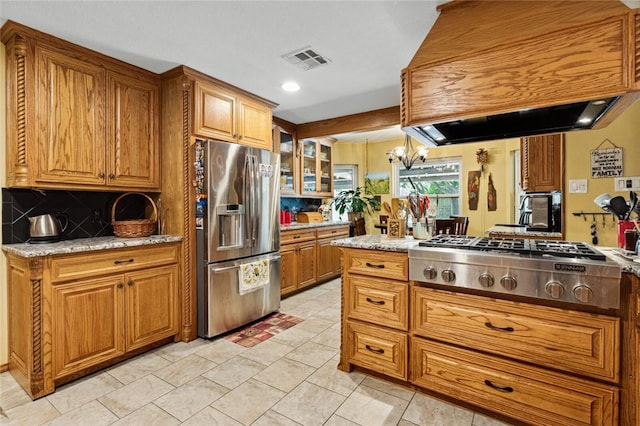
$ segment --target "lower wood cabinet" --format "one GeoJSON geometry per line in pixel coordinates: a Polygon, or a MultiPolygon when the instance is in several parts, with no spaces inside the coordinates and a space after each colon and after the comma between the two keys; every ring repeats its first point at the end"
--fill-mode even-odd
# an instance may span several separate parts
{"type": "Polygon", "coordinates": [[[349,237],[349,225],[338,225],[336,226],[322,226],[315,228],[306,228],[280,231],[281,245],[280,249],[281,261],[281,294],[285,295],[308,286],[339,276],[341,271],[340,251],[338,247],[331,245],[332,240],[349,237]]]}
{"type": "Polygon", "coordinates": [[[178,335],[178,308],[179,242],[147,246],[33,258],[24,258],[8,253],[9,332],[9,369],[16,379],[34,399],[53,392],[56,386],[160,343],[170,341],[178,335]]]}

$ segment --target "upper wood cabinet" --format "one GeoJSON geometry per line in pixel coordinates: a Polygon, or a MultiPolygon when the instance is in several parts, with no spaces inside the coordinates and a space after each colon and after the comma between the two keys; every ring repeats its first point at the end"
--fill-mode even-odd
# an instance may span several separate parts
{"type": "Polygon", "coordinates": [[[334,139],[328,138],[321,138],[319,139],[307,139],[299,141],[301,154],[301,174],[302,178],[301,195],[308,195],[333,197],[333,145],[334,139]]]}
{"type": "Polygon", "coordinates": [[[194,87],[194,134],[201,137],[238,143],[269,150],[273,150],[271,127],[272,129],[272,109],[270,105],[264,104],[243,96],[225,88],[208,82],[196,81],[194,87]]]}
{"type": "Polygon", "coordinates": [[[283,195],[298,195],[300,179],[299,171],[300,165],[300,156],[297,142],[294,135],[276,124],[273,130],[274,148],[276,152],[280,152],[281,159],[280,178],[280,193],[283,195]]]}
{"type": "Polygon", "coordinates": [[[7,184],[11,187],[34,187],[58,189],[129,190],[158,191],[160,187],[159,163],[160,159],[159,129],[160,79],[154,74],[10,21],[2,27],[2,42],[6,44],[7,69],[7,184]]]}
{"type": "Polygon", "coordinates": [[[529,192],[545,192],[549,191],[562,190],[564,177],[564,164],[563,160],[564,142],[564,134],[551,134],[549,135],[535,136],[525,137],[520,139],[521,171],[521,185],[523,190],[529,192]]]}

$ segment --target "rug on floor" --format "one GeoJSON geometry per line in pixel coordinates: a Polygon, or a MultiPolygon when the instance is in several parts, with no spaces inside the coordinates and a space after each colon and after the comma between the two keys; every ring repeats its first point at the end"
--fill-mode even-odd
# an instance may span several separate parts
{"type": "Polygon", "coordinates": [[[252,347],[295,325],[303,321],[303,319],[280,313],[275,313],[258,322],[250,324],[224,337],[225,339],[242,346],[248,348],[252,347]]]}

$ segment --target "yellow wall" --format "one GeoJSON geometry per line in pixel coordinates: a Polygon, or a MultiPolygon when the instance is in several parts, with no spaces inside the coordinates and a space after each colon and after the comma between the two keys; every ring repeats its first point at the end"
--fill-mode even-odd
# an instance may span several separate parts
{"type": "MultiPolygon", "coordinates": [[[[8,326],[7,310],[6,259],[4,253],[0,249],[0,367],[8,362],[8,338],[7,334],[8,326]]],[[[5,149],[6,143],[5,120],[6,116],[5,105],[5,92],[6,88],[5,79],[5,74],[6,70],[5,63],[5,48],[4,44],[0,43],[0,160],[1,170],[4,170],[5,164],[5,149]]],[[[6,175],[3,171],[0,175],[0,187],[6,187],[6,175]]],[[[2,239],[2,230],[0,226],[0,242],[2,239]]]]}
{"type": "MultiPolygon", "coordinates": [[[[462,157],[462,163],[461,183],[462,189],[462,214],[468,216],[470,220],[468,235],[484,235],[485,229],[496,223],[513,223],[513,200],[514,196],[513,179],[510,175],[511,171],[509,156],[519,148],[519,140],[514,138],[505,140],[430,148],[428,158],[462,157]],[[472,211],[468,210],[467,195],[467,172],[473,170],[480,170],[480,166],[476,160],[476,151],[480,148],[486,148],[489,153],[489,163],[485,165],[481,181],[480,195],[478,210],[472,211]],[[491,174],[497,193],[497,211],[487,212],[487,189],[489,172],[491,174]]],[[[359,164],[359,184],[364,186],[364,175],[368,172],[388,172],[392,180],[391,184],[393,188],[393,175],[392,166],[388,161],[385,153],[395,147],[404,143],[404,138],[400,139],[373,143],[337,143],[335,147],[335,162],[339,164],[359,164]]],[[[367,221],[367,231],[375,233],[373,226],[378,220],[374,218],[367,221]]],[[[382,195],[382,201],[390,201],[392,194],[382,195]]],[[[418,144],[414,140],[414,147],[418,144]]]]}
{"type": "MultiPolygon", "coordinates": [[[[614,192],[614,178],[590,179],[590,151],[597,148],[603,140],[608,139],[623,149],[623,168],[625,177],[640,176],[640,102],[636,102],[609,126],[601,130],[569,132],[565,134],[565,187],[563,204],[565,240],[591,242],[590,227],[593,218],[574,217],[573,212],[602,212],[592,200],[600,194],[621,195],[629,200],[629,191],[614,192]],[[570,179],[587,179],[588,190],[587,194],[569,194],[568,189],[570,179]]],[[[519,147],[519,139],[513,139],[429,148],[429,158],[462,156],[462,214],[470,217],[468,235],[485,235],[485,230],[497,223],[514,223],[513,210],[515,194],[510,158],[519,147]],[[479,170],[475,154],[480,147],[489,150],[489,163],[485,165],[482,177],[478,210],[469,212],[467,200],[467,172],[473,170],[479,170]],[[487,212],[487,180],[490,172],[497,191],[497,211],[487,212]]],[[[364,173],[388,171],[393,180],[392,168],[384,154],[392,148],[405,142],[401,139],[374,143],[337,143],[335,147],[335,162],[339,164],[359,164],[359,183],[364,186],[364,173]]],[[[617,247],[617,220],[611,215],[606,215],[604,227],[601,216],[596,217],[598,240],[598,246],[617,247]]],[[[368,232],[377,233],[373,226],[377,218],[367,221],[368,232]]],[[[390,201],[391,195],[383,195],[382,200],[390,201]]],[[[602,148],[612,147],[611,143],[603,143],[602,148]]]]}

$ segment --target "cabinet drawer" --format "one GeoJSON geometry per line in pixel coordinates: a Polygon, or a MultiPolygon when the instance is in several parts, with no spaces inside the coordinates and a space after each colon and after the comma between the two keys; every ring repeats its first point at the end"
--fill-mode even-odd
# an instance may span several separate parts
{"type": "Polygon", "coordinates": [[[408,258],[407,253],[381,252],[377,252],[369,250],[345,250],[344,255],[344,264],[346,265],[348,273],[374,276],[376,277],[389,278],[404,281],[408,281],[408,258]]]}
{"type": "Polygon", "coordinates": [[[411,351],[412,383],[512,417],[535,425],[614,425],[618,423],[618,412],[619,390],[615,387],[576,378],[517,363],[413,337],[411,351]]]}
{"type": "Polygon", "coordinates": [[[298,242],[316,240],[316,229],[303,229],[305,230],[291,231],[281,231],[280,236],[280,240],[281,244],[297,243],[298,242]]]}
{"type": "Polygon", "coordinates": [[[89,277],[113,273],[124,272],[144,268],[169,264],[178,262],[178,245],[150,245],[133,248],[108,250],[53,257],[51,263],[52,282],[89,277]]]}
{"type": "Polygon", "coordinates": [[[349,237],[349,226],[333,226],[331,227],[317,227],[317,239],[332,237],[349,237]]]}
{"type": "Polygon", "coordinates": [[[347,320],[346,327],[346,343],[347,361],[354,364],[394,377],[407,380],[408,339],[406,334],[389,330],[379,327],[371,326],[347,320]]]}
{"type": "Polygon", "coordinates": [[[353,275],[348,275],[345,280],[345,284],[349,290],[348,311],[347,315],[351,318],[358,319],[385,326],[408,331],[408,283],[353,275]]]}
{"type": "Polygon", "coordinates": [[[618,318],[541,306],[436,290],[414,286],[412,296],[413,321],[412,328],[415,334],[529,362],[540,365],[614,382],[619,380],[620,323],[618,318]]]}

